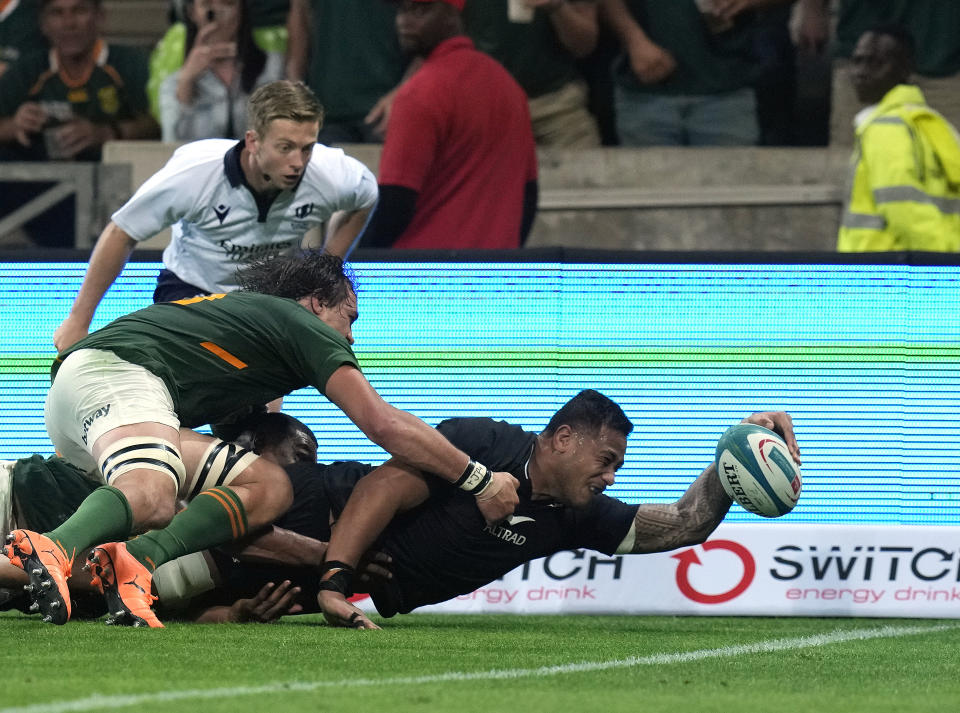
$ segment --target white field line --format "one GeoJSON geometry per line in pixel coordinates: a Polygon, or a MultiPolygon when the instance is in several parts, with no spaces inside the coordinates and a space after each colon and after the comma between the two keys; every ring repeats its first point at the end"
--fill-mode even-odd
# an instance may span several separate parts
{"type": "Polygon", "coordinates": [[[762,641],[750,644],[594,662],[589,661],[524,669],[505,669],[471,672],[451,672],[431,675],[378,678],[354,678],[307,682],[297,681],[281,682],[265,685],[207,689],[171,690],[140,694],[94,696],[71,700],[0,709],[0,713],[67,713],[79,711],[98,711],[157,703],[264,695],[292,692],[307,692],[330,688],[410,685],[468,681],[518,679],[654,665],[662,665],[818,647],[844,642],[918,635],[960,628],[960,623],[922,626],[893,626],[835,631],[818,635],[762,641]]]}

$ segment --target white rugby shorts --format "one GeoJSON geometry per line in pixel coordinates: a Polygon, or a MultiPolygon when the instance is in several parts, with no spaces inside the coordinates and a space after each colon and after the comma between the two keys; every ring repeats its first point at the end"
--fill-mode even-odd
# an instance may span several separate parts
{"type": "Polygon", "coordinates": [[[91,454],[93,445],[101,435],[120,426],[148,422],[159,423],[178,430],[180,425],[170,393],[161,379],[143,367],[123,360],[108,350],[82,349],[72,353],[64,360],[46,397],[45,410],[45,423],[48,434],[57,452],[72,464],[89,471],[98,469],[91,454]]]}

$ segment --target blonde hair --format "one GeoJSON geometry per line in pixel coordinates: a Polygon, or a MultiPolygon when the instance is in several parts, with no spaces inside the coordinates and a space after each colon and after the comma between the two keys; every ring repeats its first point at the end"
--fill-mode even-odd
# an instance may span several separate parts
{"type": "Polygon", "coordinates": [[[261,138],[272,121],[279,119],[289,120],[297,123],[316,122],[322,125],[324,114],[323,107],[315,95],[304,83],[287,80],[278,80],[264,85],[256,89],[249,99],[247,128],[256,132],[261,138]]]}

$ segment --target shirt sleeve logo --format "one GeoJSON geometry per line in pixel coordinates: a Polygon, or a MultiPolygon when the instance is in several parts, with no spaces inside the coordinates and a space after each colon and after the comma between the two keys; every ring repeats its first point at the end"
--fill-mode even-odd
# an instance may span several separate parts
{"type": "Polygon", "coordinates": [[[219,224],[222,226],[225,219],[230,210],[230,207],[222,204],[214,207],[213,209],[219,221],[219,224]]]}

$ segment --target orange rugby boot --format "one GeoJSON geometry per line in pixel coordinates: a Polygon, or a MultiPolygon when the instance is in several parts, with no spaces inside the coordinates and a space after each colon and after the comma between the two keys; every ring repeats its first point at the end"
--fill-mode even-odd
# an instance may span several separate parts
{"type": "Polygon", "coordinates": [[[25,570],[31,582],[23,587],[31,597],[30,612],[39,612],[45,622],[63,625],[69,620],[71,612],[71,603],[67,580],[71,574],[73,559],[68,557],[60,545],[44,535],[30,530],[19,529],[9,533],[3,551],[13,565],[25,570]]]}
{"type": "Polygon", "coordinates": [[[148,626],[154,628],[164,628],[151,608],[151,603],[157,599],[151,594],[152,576],[148,569],[129,553],[124,542],[103,544],[94,548],[88,557],[88,562],[83,568],[93,574],[92,582],[105,596],[109,615],[106,621],[107,625],[121,625],[137,627],[148,626]]]}

